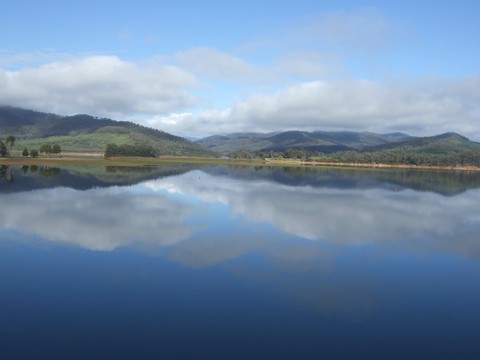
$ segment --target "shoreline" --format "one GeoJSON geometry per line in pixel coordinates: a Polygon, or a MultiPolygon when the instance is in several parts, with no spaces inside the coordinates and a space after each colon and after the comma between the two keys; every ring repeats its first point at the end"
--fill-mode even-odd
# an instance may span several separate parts
{"type": "Polygon", "coordinates": [[[288,159],[277,160],[265,159],[229,159],[215,158],[193,157],[169,156],[153,158],[133,157],[120,157],[104,158],[102,153],[62,153],[62,156],[40,157],[35,158],[13,157],[0,158],[0,165],[21,165],[68,166],[151,166],[171,163],[217,165],[268,166],[277,166],[296,167],[300,166],[309,168],[316,167],[362,168],[363,169],[398,169],[459,171],[480,172],[480,167],[472,166],[429,166],[421,165],[362,163],[339,163],[329,162],[307,161],[288,159]]]}
{"type": "MultiPolygon", "coordinates": [[[[408,169],[431,170],[439,170],[462,171],[480,171],[480,167],[474,166],[437,166],[419,165],[397,164],[368,163],[345,163],[323,162],[319,162],[315,161],[311,162],[305,161],[299,161],[300,165],[315,166],[323,166],[344,167],[361,168],[384,169],[408,169]]],[[[285,160],[270,160],[269,162],[281,162],[285,160]]]]}

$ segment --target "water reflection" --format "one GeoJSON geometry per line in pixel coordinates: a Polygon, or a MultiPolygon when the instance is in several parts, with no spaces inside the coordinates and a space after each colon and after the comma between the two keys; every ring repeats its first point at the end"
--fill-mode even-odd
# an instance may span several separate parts
{"type": "MultiPolygon", "coordinates": [[[[23,168],[9,170],[16,181],[0,185],[0,279],[6,290],[0,297],[0,307],[11,309],[1,316],[9,331],[0,332],[0,351],[13,348],[10,340],[24,342],[25,330],[31,343],[46,325],[45,345],[64,334],[74,334],[64,342],[83,349],[85,336],[93,345],[106,338],[110,345],[101,348],[114,358],[131,358],[140,353],[142,358],[192,358],[192,352],[177,357],[180,348],[206,352],[220,344],[225,347],[207,358],[231,358],[231,349],[244,349],[239,358],[250,358],[248,351],[259,356],[264,348],[279,358],[340,358],[395,358],[416,358],[420,344],[435,344],[421,355],[456,355],[460,342],[465,352],[474,353],[477,339],[469,340],[480,320],[478,280],[480,276],[478,231],[480,227],[480,190],[474,186],[474,177],[447,178],[457,191],[439,191],[440,187],[420,186],[418,173],[413,179],[401,172],[307,171],[263,168],[189,167],[168,166],[137,173],[131,169],[64,169],[50,178],[23,168]],[[128,343],[132,350],[128,355],[117,344],[128,343]],[[12,332],[21,317],[27,325],[12,332]],[[64,328],[56,330],[59,321],[64,328]],[[34,297],[34,302],[21,302],[34,297]]],[[[63,358],[72,352],[68,345],[63,358]]]]}
{"type": "Polygon", "coordinates": [[[479,257],[480,245],[477,240],[477,232],[480,227],[479,190],[472,190],[453,197],[446,197],[434,193],[406,190],[401,192],[385,189],[335,189],[323,187],[294,187],[266,181],[249,181],[217,177],[198,172],[172,179],[148,182],[144,185],[154,191],[164,190],[193,197],[209,204],[224,204],[231,214],[247,219],[252,223],[268,223],[288,234],[311,240],[321,240],[341,244],[359,244],[397,242],[414,250],[449,251],[468,256],[479,257]]]}
{"type": "MultiPolygon", "coordinates": [[[[108,250],[138,242],[161,245],[178,243],[197,235],[192,224],[201,223],[203,229],[216,232],[217,244],[212,237],[198,240],[194,245],[209,258],[204,260],[204,264],[212,264],[214,258],[218,262],[260,246],[261,242],[253,234],[248,234],[251,244],[243,239],[242,233],[269,224],[272,237],[291,236],[338,245],[396,243],[415,252],[448,252],[475,258],[480,256],[477,232],[480,227],[480,190],[469,190],[458,195],[446,197],[433,192],[403,191],[382,186],[363,189],[322,186],[294,186],[270,180],[264,176],[259,178],[224,176],[195,170],[180,175],[168,176],[126,187],[95,188],[83,191],[63,187],[51,189],[13,193],[2,196],[2,202],[10,205],[0,209],[0,226],[49,240],[73,244],[89,249],[108,250]],[[211,253],[207,248],[224,249],[225,255],[211,253]],[[208,239],[209,245],[197,245],[208,239]],[[238,222],[249,223],[239,227],[238,222]],[[229,238],[227,246],[224,238],[229,238]]],[[[192,257],[197,265],[202,263],[202,253],[192,257]]]]}
{"type": "Polygon", "coordinates": [[[134,188],[111,187],[107,189],[95,189],[84,191],[62,188],[7,194],[2,197],[2,204],[9,204],[0,208],[0,228],[13,230],[19,233],[26,233],[45,240],[73,244],[87,249],[109,251],[121,246],[139,242],[161,245],[174,243],[188,238],[193,231],[183,224],[186,216],[193,211],[184,203],[160,196],[153,197],[148,193],[143,193],[134,188]]]}
{"type": "Polygon", "coordinates": [[[480,172],[452,171],[438,171],[411,169],[390,169],[386,170],[335,168],[289,167],[266,167],[262,166],[250,167],[243,166],[229,167],[212,166],[202,169],[210,174],[217,176],[248,180],[261,180],[279,183],[284,185],[297,186],[325,187],[339,189],[363,189],[382,188],[397,191],[406,189],[433,192],[449,196],[459,194],[470,189],[480,188],[480,172]]]}
{"type": "Polygon", "coordinates": [[[117,185],[121,186],[134,185],[147,180],[157,179],[162,177],[178,175],[195,169],[198,166],[185,164],[172,164],[168,165],[153,167],[148,166],[138,167],[115,167],[111,166],[101,167],[94,166],[84,167],[72,167],[62,168],[47,166],[39,166],[35,165],[18,167],[14,166],[0,166],[0,193],[7,193],[25,191],[44,188],[67,187],[80,190],[84,190],[101,187],[107,187],[117,185]],[[6,183],[11,186],[1,186],[6,183]]]}
{"type": "Polygon", "coordinates": [[[6,182],[6,183],[10,184],[13,183],[14,179],[14,176],[13,176],[11,167],[7,166],[0,166],[0,183],[4,178],[6,182]]]}

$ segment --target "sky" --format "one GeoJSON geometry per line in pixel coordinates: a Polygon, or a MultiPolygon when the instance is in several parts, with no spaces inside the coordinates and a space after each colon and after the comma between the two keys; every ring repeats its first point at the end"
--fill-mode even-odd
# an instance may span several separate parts
{"type": "Polygon", "coordinates": [[[68,1],[50,0],[36,1],[18,0],[0,3],[0,104],[66,115],[82,113],[133,122],[181,136],[197,137],[238,132],[268,132],[289,130],[366,131],[386,133],[399,131],[418,136],[428,136],[453,131],[480,142],[480,0],[401,1],[364,1],[344,0],[328,1],[287,0],[197,1],[190,0],[158,1],[142,0],[68,1]]]}

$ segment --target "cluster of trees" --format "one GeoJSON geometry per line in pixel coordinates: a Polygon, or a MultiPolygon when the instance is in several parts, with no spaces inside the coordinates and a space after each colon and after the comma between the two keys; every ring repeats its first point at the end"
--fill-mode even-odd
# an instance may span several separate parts
{"type": "Polygon", "coordinates": [[[47,155],[54,154],[58,155],[62,152],[60,145],[56,144],[44,144],[40,147],[40,151],[33,149],[29,151],[25,146],[24,150],[22,152],[22,157],[26,157],[30,156],[34,158],[39,156],[39,152],[47,155]]]}
{"type": "Polygon", "coordinates": [[[29,151],[26,146],[22,152],[22,156],[25,157],[26,157],[30,156],[34,158],[38,157],[39,153],[37,150],[33,149],[29,151]]]}
{"type": "Polygon", "coordinates": [[[59,144],[44,144],[39,148],[40,153],[47,154],[60,154],[61,152],[61,148],[59,144]]]}
{"type": "Polygon", "coordinates": [[[108,144],[105,149],[104,155],[107,159],[109,157],[120,156],[124,156],[147,157],[156,157],[156,151],[153,147],[144,145],[129,145],[125,144],[121,145],[113,144],[108,144]]]}
{"type": "Polygon", "coordinates": [[[480,166],[480,152],[471,150],[455,152],[427,152],[408,150],[401,150],[397,149],[393,150],[374,152],[357,152],[353,151],[339,152],[323,156],[326,161],[346,163],[374,163],[398,165],[399,164],[433,166],[480,166]]]}
{"type": "MultiPolygon", "coordinates": [[[[45,144],[40,147],[40,153],[51,155],[49,154],[59,154],[61,153],[61,149],[60,145],[56,144],[53,145],[49,144],[45,144]]],[[[31,157],[35,158],[39,156],[39,151],[35,149],[33,149],[29,151],[27,147],[26,146],[22,152],[22,156],[25,157],[31,156],[31,157]]]]}
{"type": "Polygon", "coordinates": [[[290,148],[282,152],[273,151],[273,150],[265,152],[260,151],[252,152],[245,150],[234,151],[229,153],[229,158],[242,159],[256,159],[275,158],[280,159],[284,158],[289,159],[312,160],[316,157],[325,155],[322,153],[309,151],[302,148],[299,149],[295,148],[290,148]]]}
{"type": "MultiPolygon", "coordinates": [[[[22,152],[22,156],[25,157],[31,156],[32,157],[38,157],[39,153],[48,154],[60,154],[62,150],[59,144],[45,144],[40,147],[40,151],[33,149],[29,151],[26,146],[22,152]]],[[[0,157],[10,156],[12,148],[14,145],[16,140],[15,136],[11,135],[7,137],[5,142],[0,140],[0,157]]]]}
{"type": "Polygon", "coordinates": [[[446,166],[480,166],[480,151],[471,150],[452,152],[430,152],[407,149],[399,149],[371,152],[341,151],[328,154],[317,152],[313,152],[303,149],[290,148],[283,152],[259,152],[237,151],[229,154],[230,158],[249,159],[257,158],[296,159],[306,161],[317,161],[339,163],[354,163],[377,164],[403,165],[446,166]]]}
{"type": "Polygon", "coordinates": [[[12,135],[11,135],[7,137],[5,143],[0,140],[0,156],[4,157],[5,156],[9,155],[14,144],[16,140],[14,136],[12,135]]]}

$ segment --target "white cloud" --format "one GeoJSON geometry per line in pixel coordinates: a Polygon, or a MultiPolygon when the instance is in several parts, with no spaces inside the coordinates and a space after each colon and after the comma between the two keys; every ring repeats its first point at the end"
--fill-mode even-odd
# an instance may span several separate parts
{"type": "Polygon", "coordinates": [[[240,131],[244,131],[246,124],[242,121],[235,121],[231,109],[217,110],[213,109],[204,111],[198,114],[188,113],[170,113],[172,114],[149,117],[145,122],[148,126],[162,129],[165,131],[170,132],[184,136],[206,136],[216,134],[228,133],[240,131]]]}
{"type": "Polygon", "coordinates": [[[302,50],[286,52],[282,54],[263,65],[255,64],[247,59],[214,49],[205,47],[203,48],[197,48],[175,54],[174,59],[178,65],[199,76],[204,76],[225,81],[231,81],[241,83],[253,83],[257,84],[266,83],[283,83],[284,81],[299,78],[318,78],[327,74],[327,66],[333,68],[332,61],[332,56],[327,56],[320,52],[311,50],[302,50]]]}
{"type": "Polygon", "coordinates": [[[391,19],[384,14],[378,9],[371,7],[347,11],[340,11],[316,13],[311,13],[284,24],[281,28],[273,29],[271,33],[248,41],[237,46],[236,50],[244,54],[261,54],[263,58],[271,59],[273,55],[277,56],[294,51],[318,51],[324,54],[340,54],[344,57],[363,55],[375,53],[376,54],[386,51],[398,43],[398,34],[403,32],[401,25],[392,23],[391,19]]]}
{"type": "Polygon", "coordinates": [[[334,12],[313,16],[306,24],[289,31],[291,41],[295,40],[301,44],[307,43],[311,46],[318,46],[336,51],[345,51],[349,53],[356,51],[373,51],[384,50],[388,45],[388,39],[392,32],[392,25],[387,17],[381,12],[374,8],[365,8],[349,12],[334,12]]]}
{"type": "MultiPolygon", "coordinates": [[[[435,81],[404,84],[388,84],[370,81],[354,80],[332,82],[314,81],[291,85],[273,94],[259,94],[247,100],[237,102],[233,107],[222,111],[212,110],[181,118],[171,127],[164,121],[167,130],[205,135],[215,133],[241,131],[273,131],[293,129],[314,130],[320,129],[368,131],[404,131],[417,135],[433,135],[441,132],[456,131],[476,139],[480,139],[480,128],[478,122],[480,111],[480,103],[478,99],[480,91],[480,76],[454,81],[435,81]]],[[[173,114],[167,119],[177,116],[173,114]]]]}
{"type": "Polygon", "coordinates": [[[283,78],[298,78],[296,77],[305,78],[316,79],[324,77],[328,72],[329,69],[333,68],[332,59],[321,53],[316,51],[294,51],[296,52],[285,53],[277,59],[272,67],[272,76],[276,78],[280,77],[283,78]]]}
{"type": "Polygon", "coordinates": [[[259,76],[259,72],[256,66],[240,58],[218,50],[206,47],[196,48],[174,54],[174,58],[179,64],[181,66],[193,72],[216,78],[225,79],[232,79],[241,81],[254,79],[259,76]]]}
{"type": "Polygon", "coordinates": [[[137,113],[160,113],[174,111],[195,104],[195,100],[189,92],[190,88],[196,85],[196,80],[193,75],[177,67],[169,66],[159,63],[150,63],[144,67],[122,60],[115,56],[92,56],[80,59],[51,63],[37,67],[26,68],[15,71],[0,70],[0,100],[5,104],[64,114],[83,113],[106,116],[119,116],[137,113]]]}
{"type": "MultiPolygon", "coordinates": [[[[480,116],[480,76],[456,80],[419,80],[406,83],[386,83],[362,80],[327,81],[321,80],[302,82],[286,86],[274,93],[264,92],[237,100],[231,107],[194,112],[185,110],[195,105],[197,100],[191,93],[192,88],[200,84],[191,73],[178,67],[166,65],[158,60],[141,65],[124,61],[114,56],[91,56],[80,59],[69,60],[13,71],[0,70],[0,100],[5,104],[64,114],[85,113],[138,122],[177,134],[199,136],[240,131],[261,131],[335,129],[382,131],[403,131],[417,135],[429,135],[449,131],[456,131],[474,139],[480,139],[480,128],[477,123],[480,116]]],[[[210,49],[199,49],[184,53],[184,66],[197,56],[201,59],[196,69],[199,73],[226,78],[238,76],[251,77],[258,71],[244,61],[210,49]]],[[[263,79],[288,76],[319,77],[324,70],[321,53],[298,52],[284,55],[263,75],[263,79]]]]}

